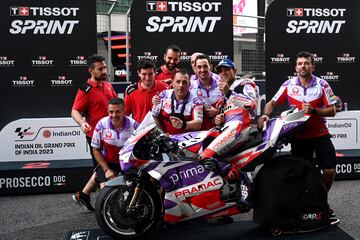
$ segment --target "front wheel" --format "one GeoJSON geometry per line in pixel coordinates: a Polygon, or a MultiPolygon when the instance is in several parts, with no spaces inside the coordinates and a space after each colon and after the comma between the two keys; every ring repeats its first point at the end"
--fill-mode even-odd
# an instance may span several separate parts
{"type": "Polygon", "coordinates": [[[113,187],[105,187],[97,198],[95,212],[96,219],[102,230],[111,236],[117,238],[136,238],[143,234],[153,227],[159,219],[161,211],[160,198],[157,192],[149,187],[142,188],[137,200],[133,207],[129,209],[129,205],[133,193],[129,187],[125,185],[113,187]]]}

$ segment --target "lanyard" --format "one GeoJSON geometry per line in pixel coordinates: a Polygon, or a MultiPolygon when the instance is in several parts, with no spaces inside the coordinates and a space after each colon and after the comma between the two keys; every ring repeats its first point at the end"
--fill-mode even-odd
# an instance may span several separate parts
{"type": "MultiPolygon", "coordinates": [[[[171,106],[171,115],[178,115],[175,112],[175,107],[174,109],[176,99],[174,90],[172,93],[171,98],[172,101],[171,106]]],[[[187,96],[185,101],[184,99],[183,105],[181,109],[180,115],[183,117],[184,115],[185,107],[188,101],[187,100],[188,96],[187,96]]]]}

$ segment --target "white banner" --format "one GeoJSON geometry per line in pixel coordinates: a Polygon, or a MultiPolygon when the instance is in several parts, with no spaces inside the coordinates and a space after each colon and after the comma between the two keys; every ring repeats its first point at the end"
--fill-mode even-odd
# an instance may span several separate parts
{"type": "Polygon", "coordinates": [[[327,126],[329,130],[332,135],[332,140],[336,149],[339,150],[360,149],[359,137],[360,137],[359,123],[360,119],[360,111],[345,111],[341,112],[338,112],[335,117],[327,118],[327,126]]]}
{"type": "Polygon", "coordinates": [[[0,162],[25,161],[37,161],[86,159],[90,159],[90,155],[85,136],[78,125],[70,118],[31,118],[27,119],[19,119],[8,124],[0,131],[0,153],[0,162]]]}
{"type": "Polygon", "coordinates": [[[234,36],[240,36],[243,34],[253,33],[257,33],[258,32],[256,28],[258,27],[258,19],[256,18],[258,10],[257,7],[257,0],[233,0],[233,21],[234,25],[241,25],[239,26],[234,26],[233,28],[234,32],[234,36]],[[245,15],[243,16],[235,16],[237,15],[245,15]],[[251,16],[253,17],[248,17],[251,16]]]}

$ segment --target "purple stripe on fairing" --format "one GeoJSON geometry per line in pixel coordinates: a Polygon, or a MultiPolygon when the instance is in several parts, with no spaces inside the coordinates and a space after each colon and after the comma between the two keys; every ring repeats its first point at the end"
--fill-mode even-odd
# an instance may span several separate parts
{"type": "Polygon", "coordinates": [[[153,161],[155,160],[151,160],[148,162],[152,162],[142,170],[148,172],[155,169],[161,162],[153,161]]]}
{"type": "Polygon", "coordinates": [[[120,153],[123,154],[130,152],[133,150],[134,145],[128,145],[125,149],[124,147],[120,153]]]}
{"type": "Polygon", "coordinates": [[[160,180],[160,183],[163,188],[168,192],[168,191],[172,191],[177,189],[195,184],[203,181],[209,173],[210,171],[206,169],[200,164],[196,162],[189,162],[191,163],[174,168],[170,169],[164,174],[160,180]]]}
{"type": "Polygon", "coordinates": [[[290,123],[283,126],[280,132],[279,136],[281,136],[281,137],[287,133],[294,130],[295,129],[302,125],[305,122],[292,122],[294,123],[290,123]]]}
{"type": "Polygon", "coordinates": [[[257,147],[256,151],[258,151],[262,149],[266,146],[266,143],[263,144],[257,147]]]}
{"type": "Polygon", "coordinates": [[[265,131],[263,133],[263,140],[265,141],[270,139],[271,135],[272,132],[274,127],[275,123],[276,120],[274,119],[270,119],[267,123],[267,127],[265,131]]]}
{"type": "Polygon", "coordinates": [[[243,114],[241,113],[237,113],[239,114],[232,115],[228,117],[225,115],[225,122],[234,121],[242,121],[243,119],[243,114]]]}
{"type": "Polygon", "coordinates": [[[126,172],[130,170],[133,166],[133,164],[129,163],[124,163],[124,162],[120,160],[120,166],[122,170],[122,171],[126,172]]]}
{"type": "Polygon", "coordinates": [[[213,177],[221,175],[219,176],[225,176],[225,174],[227,174],[231,168],[231,164],[230,163],[220,162],[222,161],[217,161],[219,164],[219,170],[213,173],[211,177],[213,178],[213,177]]]}
{"type": "Polygon", "coordinates": [[[193,132],[188,132],[180,134],[173,135],[169,136],[172,137],[170,138],[179,142],[181,142],[189,139],[189,136],[190,134],[192,138],[195,138],[201,133],[205,131],[195,131],[193,132]]]}
{"type": "Polygon", "coordinates": [[[169,200],[167,199],[164,200],[164,205],[165,209],[169,209],[174,207],[177,206],[177,203],[169,200]]]}
{"type": "Polygon", "coordinates": [[[166,167],[179,163],[177,162],[168,162],[163,166],[166,167]]]}

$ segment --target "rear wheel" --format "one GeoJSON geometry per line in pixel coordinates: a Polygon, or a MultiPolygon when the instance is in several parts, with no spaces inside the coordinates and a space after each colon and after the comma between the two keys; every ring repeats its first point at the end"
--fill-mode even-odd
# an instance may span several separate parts
{"type": "Polygon", "coordinates": [[[137,200],[133,207],[128,207],[133,194],[128,186],[124,185],[123,186],[111,187],[105,187],[97,198],[95,211],[96,219],[102,230],[111,236],[118,238],[134,238],[143,234],[153,227],[159,219],[161,209],[159,196],[156,191],[150,188],[144,187],[141,191],[137,200]]]}

